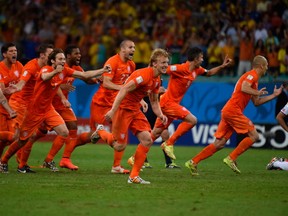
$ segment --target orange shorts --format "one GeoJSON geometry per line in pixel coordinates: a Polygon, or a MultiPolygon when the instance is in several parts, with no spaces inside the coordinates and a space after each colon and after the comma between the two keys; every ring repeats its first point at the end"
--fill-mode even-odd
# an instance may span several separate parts
{"type": "Polygon", "coordinates": [[[169,101],[165,101],[165,102],[160,100],[160,103],[161,109],[164,115],[166,115],[168,119],[168,122],[165,126],[159,118],[156,119],[155,126],[153,127],[157,128],[161,128],[166,129],[170,125],[173,120],[179,119],[183,119],[191,112],[184,107],[177,103],[169,101]]]}
{"type": "Polygon", "coordinates": [[[112,133],[117,142],[121,144],[125,144],[127,143],[128,133],[128,129],[130,129],[135,136],[138,132],[147,131],[151,132],[151,128],[149,123],[146,117],[140,109],[138,110],[140,111],[134,111],[118,108],[118,109],[115,114],[112,121],[113,122],[112,127],[112,133]]]}
{"type": "Polygon", "coordinates": [[[42,125],[42,123],[45,123],[49,129],[55,128],[55,127],[65,123],[63,119],[59,114],[60,113],[56,112],[54,108],[52,108],[45,113],[40,115],[35,115],[32,110],[32,113],[29,109],[27,112],[24,119],[22,124],[20,128],[20,139],[23,140],[27,139],[28,138],[32,135],[34,131],[42,125]]]}
{"type": "Polygon", "coordinates": [[[12,109],[17,112],[17,116],[14,120],[15,126],[16,124],[21,125],[25,116],[25,114],[27,110],[27,106],[26,104],[22,104],[14,100],[13,101],[9,101],[9,103],[12,109]]]}
{"type": "Polygon", "coordinates": [[[62,109],[60,110],[56,109],[57,113],[58,112],[65,122],[72,122],[77,121],[77,119],[74,112],[73,112],[72,108],[64,108],[66,109],[62,109]]]}
{"type": "Polygon", "coordinates": [[[91,103],[90,109],[91,114],[90,119],[90,127],[92,131],[96,130],[96,126],[99,124],[107,125],[111,125],[105,119],[105,114],[112,108],[109,106],[100,106],[94,103],[91,103]]]}
{"type": "Polygon", "coordinates": [[[251,120],[246,117],[243,113],[222,112],[221,115],[221,119],[216,132],[215,133],[215,137],[218,139],[225,137],[228,140],[231,136],[234,131],[239,134],[245,134],[255,129],[255,127],[251,120]]]}

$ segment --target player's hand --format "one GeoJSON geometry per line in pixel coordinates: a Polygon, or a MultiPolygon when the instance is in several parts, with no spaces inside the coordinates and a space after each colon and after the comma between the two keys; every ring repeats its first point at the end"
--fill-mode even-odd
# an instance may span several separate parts
{"type": "Polygon", "coordinates": [[[60,64],[58,65],[57,65],[55,69],[56,73],[61,73],[63,71],[64,67],[64,66],[60,64]]]}
{"type": "Polygon", "coordinates": [[[145,114],[148,110],[148,104],[143,100],[141,100],[140,103],[142,107],[142,110],[145,114]]]}
{"type": "Polygon", "coordinates": [[[278,89],[276,85],[275,84],[274,88],[273,95],[276,97],[280,95],[283,89],[283,85],[281,85],[278,89]]]}
{"type": "Polygon", "coordinates": [[[166,125],[168,123],[168,119],[167,116],[166,116],[162,114],[160,117],[159,117],[163,124],[166,125]]]}
{"type": "Polygon", "coordinates": [[[17,85],[13,84],[10,84],[8,87],[3,90],[3,94],[10,95],[8,94],[12,94],[20,90],[18,89],[17,85]]]}
{"type": "Polygon", "coordinates": [[[105,65],[103,68],[104,72],[106,72],[111,73],[112,69],[110,65],[105,65]]]}
{"type": "Polygon", "coordinates": [[[112,119],[114,114],[112,110],[109,110],[105,115],[105,120],[108,122],[112,122],[112,119]]]}
{"type": "Polygon", "coordinates": [[[17,112],[11,109],[9,112],[9,118],[12,119],[17,117],[17,112]]]}
{"type": "Polygon", "coordinates": [[[63,99],[61,100],[63,105],[67,108],[70,108],[71,107],[71,103],[66,99],[63,99]]]}
{"type": "Polygon", "coordinates": [[[160,95],[165,93],[166,91],[166,89],[162,86],[160,86],[158,94],[160,94],[160,95]]]}
{"type": "Polygon", "coordinates": [[[232,59],[227,56],[229,55],[226,55],[222,65],[225,67],[229,66],[232,62],[233,60],[232,59]]]}
{"type": "MultiPolygon", "coordinates": [[[[267,92],[266,87],[261,88],[258,92],[259,97],[260,96],[267,95],[268,94],[268,90],[267,92]]],[[[280,93],[281,93],[281,92],[280,91],[280,93]]]]}
{"type": "Polygon", "coordinates": [[[60,87],[62,90],[67,90],[65,91],[71,92],[75,90],[76,90],[76,86],[74,86],[70,84],[61,84],[60,87]]]}

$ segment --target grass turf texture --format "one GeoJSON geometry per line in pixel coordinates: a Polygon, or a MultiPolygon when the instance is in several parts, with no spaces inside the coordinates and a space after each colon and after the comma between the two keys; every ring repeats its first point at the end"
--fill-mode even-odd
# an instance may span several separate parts
{"type": "MultiPolygon", "coordinates": [[[[153,146],[149,153],[148,158],[153,168],[144,170],[141,174],[142,179],[151,181],[151,185],[136,185],[127,183],[128,175],[112,174],[110,172],[113,159],[113,150],[105,145],[94,145],[90,144],[76,149],[72,156],[72,161],[81,168],[77,171],[62,169],[57,173],[53,173],[49,169],[35,168],[36,174],[21,174],[16,172],[16,164],[14,156],[9,163],[9,174],[0,173],[0,215],[27,215],[31,216],[38,215],[162,215],[240,215],[283,215],[287,214],[288,198],[287,179],[288,171],[265,171],[265,166],[273,156],[288,156],[288,150],[274,150],[250,149],[238,158],[238,166],[242,173],[238,175],[232,172],[221,160],[232,150],[228,148],[222,150],[198,165],[200,176],[191,176],[188,170],[183,164],[202,149],[197,147],[187,147],[175,146],[175,152],[177,159],[176,163],[183,168],[173,170],[164,168],[164,158],[160,146],[153,146]]],[[[35,143],[29,162],[30,166],[41,165],[51,145],[46,143],[35,143]]],[[[126,162],[129,156],[134,153],[136,145],[128,145],[123,160],[123,165],[128,168],[126,162]]],[[[58,165],[62,151],[55,159],[58,165]]]]}

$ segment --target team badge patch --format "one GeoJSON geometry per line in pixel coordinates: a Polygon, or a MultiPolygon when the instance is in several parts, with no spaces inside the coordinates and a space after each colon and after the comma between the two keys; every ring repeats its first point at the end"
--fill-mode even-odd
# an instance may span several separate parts
{"type": "Polygon", "coordinates": [[[143,82],[143,80],[142,76],[140,76],[136,78],[137,85],[138,84],[139,84],[143,82]]]}

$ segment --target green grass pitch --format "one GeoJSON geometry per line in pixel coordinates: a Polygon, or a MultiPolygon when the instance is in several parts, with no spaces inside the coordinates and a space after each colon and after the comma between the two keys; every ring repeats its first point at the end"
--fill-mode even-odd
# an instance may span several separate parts
{"type": "MultiPolygon", "coordinates": [[[[176,161],[182,168],[178,170],[169,170],[164,168],[164,159],[162,151],[159,146],[153,146],[149,152],[148,159],[153,168],[144,170],[141,174],[142,179],[151,181],[151,185],[132,185],[127,183],[128,175],[110,174],[113,158],[113,150],[106,145],[95,145],[89,144],[76,149],[72,156],[72,162],[79,166],[79,171],[71,171],[63,168],[57,173],[52,173],[49,169],[35,168],[36,174],[21,174],[16,172],[16,162],[14,156],[9,162],[9,174],[0,173],[0,215],[6,216],[15,215],[28,216],[51,215],[110,215],[139,215],[166,216],[191,215],[195,216],[209,215],[213,216],[256,215],[286,215],[288,203],[288,188],[287,183],[288,171],[265,171],[265,166],[273,156],[279,156],[288,157],[288,150],[250,149],[238,158],[238,166],[242,173],[238,176],[222,163],[222,159],[233,149],[227,148],[220,151],[213,156],[200,163],[198,167],[200,175],[192,177],[184,165],[186,161],[199,152],[202,148],[192,147],[175,146],[176,161]]],[[[31,166],[40,166],[52,143],[35,143],[29,162],[31,166]]],[[[136,145],[128,145],[124,156],[122,165],[128,168],[126,161],[135,151],[136,145]]],[[[62,150],[55,159],[58,165],[62,152],[62,150]]]]}

